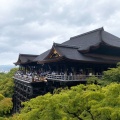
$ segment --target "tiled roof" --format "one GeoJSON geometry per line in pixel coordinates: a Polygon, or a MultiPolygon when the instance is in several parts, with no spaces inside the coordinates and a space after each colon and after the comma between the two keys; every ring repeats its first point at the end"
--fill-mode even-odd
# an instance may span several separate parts
{"type": "Polygon", "coordinates": [[[50,50],[48,50],[43,53],[37,56],[33,61],[35,62],[43,60],[48,54],[49,54],[50,50]]]}
{"type": "MultiPolygon", "coordinates": [[[[95,55],[89,56],[86,54],[83,53],[89,53],[89,49],[90,51],[91,47],[94,47],[96,49],[102,44],[109,46],[113,48],[117,48],[118,51],[120,51],[120,38],[117,37],[103,30],[105,29],[101,28],[100,28],[80,35],[74,36],[76,37],[71,37],[70,40],[67,41],[61,44],[54,43],[51,49],[41,54],[36,56],[32,55],[21,54],[19,57],[18,62],[24,63],[28,61],[35,62],[43,61],[46,60],[50,53],[53,48],[54,48],[63,56],[68,59],[72,60],[85,61],[98,62],[102,62],[112,61],[112,56],[111,59],[105,59],[104,54],[102,58],[99,57],[95,55]]],[[[114,62],[114,59],[113,60],[114,62]]]]}
{"type": "Polygon", "coordinates": [[[55,49],[61,52],[62,56],[64,56],[66,59],[78,61],[90,62],[103,63],[107,63],[112,62],[110,63],[115,63],[115,62],[120,60],[120,57],[119,57],[116,59],[113,58],[115,57],[111,57],[111,56],[107,58],[107,56],[101,55],[99,56],[98,54],[97,58],[95,55],[92,56],[80,53],[77,48],[63,47],[58,45],[58,46],[55,47],[55,49]]]}
{"type": "Polygon", "coordinates": [[[23,64],[28,62],[32,62],[38,55],[25,54],[19,54],[19,57],[17,62],[13,64],[16,64],[14,65],[23,64]]]}
{"type": "Polygon", "coordinates": [[[109,46],[116,47],[120,48],[120,38],[117,37],[105,31],[102,31],[102,41],[109,45],[109,46]]]}
{"type": "Polygon", "coordinates": [[[78,47],[80,49],[78,50],[83,50],[87,49],[91,46],[95,46],[99,44],[101,41],[101,32],[103,29],[104,28],[100,28],[95,30],[79,35],[74,37],[69,38],[71,39],[61,44],[66,45],[71,45],[69,46],[73,45],[78,47]]]}
{"type": "Polygon", "coordinates": [[[73,37],[69,38],[71,39],[61,44],[66,45],[71,45],[69,46],[73,45],[77,47],[79,47],[79,51],[89,50],[91,47],[96,46],[97,46],[101,43],[107,44],[108,45],[112,47],[116,47],[120,48],[120,38],[117,37],[103,30],[105,29],[102,28],[101,28],[94,30],[80,35],[73,37]]]}

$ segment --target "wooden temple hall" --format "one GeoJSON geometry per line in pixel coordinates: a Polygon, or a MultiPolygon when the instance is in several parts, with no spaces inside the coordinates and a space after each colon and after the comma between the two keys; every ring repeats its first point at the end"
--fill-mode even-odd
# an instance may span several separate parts
{"type": "Polygon", "coordinates": [[[19,69],[16,73],[14,77],[15,85],[15,90],[13,98],[14,106],[14,110],[17,111],[20,109],[21,105],[21,101],[25,101],[30,99],[39,95],[42,95],[48,92],[52,93],[55,88],[77,85],[77,84],[86,82],[86,79],[91,76],[101,77],[103,72],[104,71],[111,67],[115,67],[118,61],[119,63],[120,59],[120,38],[117,37],[107,32],[102,28],[100,28],[83,34],[72,37],[67,41],[63,43],[59,44],[57,43],[53,43],[53,45],[50,49],[39,55],[20,54],[16,63],[13,64],[18,65],[19,65],[19,69]]]}

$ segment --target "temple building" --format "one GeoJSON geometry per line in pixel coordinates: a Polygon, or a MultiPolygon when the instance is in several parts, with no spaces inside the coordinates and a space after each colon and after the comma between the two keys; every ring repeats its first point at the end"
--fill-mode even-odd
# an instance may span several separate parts
{"type": "Polygon", "coordinates": [[[21,106],[21,102],[24,101],[28,100],[39,95],[43,95],[48,92],[49,92],[53,93],[54,89],[61,87],[70,87],[81,83],[85,83],[88,77],[93,76],[95,76],[101,78],[103,71],[104,71],[112,67],[115,67],[118,62],[120,62],[120,38],[117,37],[107,32],[102,28],[101,28],[82,34],[72,37],[67,41],[63,43],[59,44],[57,43],[53,43],[53,45],[50,49],[39,55],[19,54],[18,60],[13,64],[18,65],[19,65],[19,71],[15,74],[14,79],[15,83],[15,87],[13,99],[14,107],[14,111],[18,111],[19,110],[21,106]]]}

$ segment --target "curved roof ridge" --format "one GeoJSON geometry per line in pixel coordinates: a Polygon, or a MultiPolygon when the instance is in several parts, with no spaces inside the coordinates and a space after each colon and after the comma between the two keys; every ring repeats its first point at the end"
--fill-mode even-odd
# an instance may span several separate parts
{"type": "Polygon", "coordinates": [[[88,32],[86,32],[84,33],[70,38],[71,39],[72,39],[85,35],[98,31],[101,31],[105,29],[102,27],[88,32]]]}
{"type": "Polygon", "coordinates": [[[29,54],[20,54],[18,55],[27,56],[37,56],[39,55],[29,54]]]}
{"type": "Polygon", "coordinates": [[[73,48],[78,49],[80,47],[73,45],[65,45],[57,43],[54,43],[53,46],[65,47],[69,48],[73,48]]]}

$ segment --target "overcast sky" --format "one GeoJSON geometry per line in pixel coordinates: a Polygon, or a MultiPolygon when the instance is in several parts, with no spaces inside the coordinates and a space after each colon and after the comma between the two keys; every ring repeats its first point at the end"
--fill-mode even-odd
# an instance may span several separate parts
{"type": "Polygon", "coordinates": [[[60,43],[61,43],[67,40],[71,37],[100,27],[104,27],[105,30],[119,37],[120,37],[120,0],[65,0],[0,0],[0,65],[11,64],[12,64],[17,61],[19,53],[30,54],[39,54],[52,47],[53,42],[60,43]]]}

